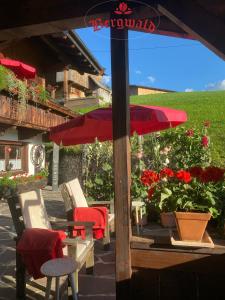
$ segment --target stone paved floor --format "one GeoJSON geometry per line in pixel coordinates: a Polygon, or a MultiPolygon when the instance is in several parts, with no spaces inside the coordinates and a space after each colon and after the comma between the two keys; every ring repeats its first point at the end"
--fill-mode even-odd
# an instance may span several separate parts
{"type": "MultiPolygon", "coordinates": [[[[115,275],[114,240],[111,244],[111,250],[107,252],[103,251],[101,242],[97,241],[95,244],[95,268],[94,275],[86,275],[83,269],[79,273],[79,300],[115,300],[115,275]]],[[[7,204],[1,202],[0,205],[0,300],[16,300],[15,291],[15,242],[12,240],[15,235],[10,215],[7,204]]],[[[53,217],[62,218],[65,216],[63,203],[59,194],[54,192],[46,192],[44,196],[47,210],[49,215],[53,217]]],[[[44,299],[44,288],[46,283],[45,279],[33,280],[28,278],[27,291],[27,299],[34,300],[44,299]]]]}

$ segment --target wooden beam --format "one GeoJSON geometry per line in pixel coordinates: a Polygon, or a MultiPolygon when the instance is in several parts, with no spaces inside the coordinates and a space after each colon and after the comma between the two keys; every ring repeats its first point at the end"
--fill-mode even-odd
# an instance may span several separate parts
{"type": "Polygon", "coordinates": [[[187,1],[183,0],[161,0],[158,6],[158,10],[185,31],[198,40],[220,57],[225,61],[225,44],[224,40],[225,30],[225,24],[220,18],[213,15],[208,12],[202,7],[195,2],[191,0],[187,1]]]}
{"type": "Polygon", "coordinates": [[[64,53],[63,52],[51,39],[52,38],[50,38],[46,36],[42,36],[39,38],[55,52],[57,56],[60,61],[64,62],[64,64],[69,65],[71,64],[71,59],[64,53]]]}
{"type": "Polygon", "coordinates": [[[129,81],[128,74],[129,70],[128,55],[128,34],[127,30],[119,30],[111,27],[111,57],[112,79],[112,99],[113,121],[113,146],[114,168],[114,180],[115,202],[115,221],[116,243],[116,290],[117,300],[126,300],[130,299],[131,258],[130,249],[131,226],[130,219],[130,144],[129,140],[130,128],[129,97],[129,81]]]}
{"type": "Polygon", "coordinates": [[[30,139],[38,135],[39,134],[43,133],[43,131],[39,130],[37,130],[29,128],[24,128],[18,127],[18,138],[19,140],[23,140],[30,139]]]}
{"type": "Polygon", "coordinates": [[[110,1],[104,5],[98,5],[100,0],[92,0],[88,1],[78,0],[69,0],[65,1],[59,0],[34,0],[30,1],[24,0],[15,0],[12,5],[8,0],[1,0],[0,21],[1,19],[0,28],[0,41],[17,38],[21,38],[59,32],[70,29],[86,27],[85,20],[85,15],[90,11],[94,18],[102,16],[111,9],[106,9],[111,5],[110,1]]]}
{"type": "MultiPolygon", "coordinates": [[[[31,1],[23,0],[18,0],[13,2],[13,9],[11,6],[11,2],[6,0],[1,0],[0,21],[1,19],[0,28],[0,41],[25,38],[25,37],[38,36],[46,34],[56,33],[77,28],[83,28],[89,26],[87,18],[85,23],[85,16],[87,13],[90,18],[95,19],[100,17],[104,19],[109,18],[110,14],[113,10],[114,1],[109,1],[101,2],[105,5],[98,5],[100,4],[99,0],[92,0],[88,1],[78,0],[69,0],[62,2],[62,0],[35,0],[31,1]]],[[[131,3],[134,7],[132,16],[139,18],[150,18],[154,17],[154,10],[150,9],[148,11],[148,6],[155,6],[155,0],[147,0],[145,5],[139,1],[131,3]]],[[[168,32],[168,30],[162,30],[159,34],[168,32]]],[[[186,33],[184,31],[181,36],[186,33]]],[[[159,25],[160,30],[161,25],[159,25]]]]}

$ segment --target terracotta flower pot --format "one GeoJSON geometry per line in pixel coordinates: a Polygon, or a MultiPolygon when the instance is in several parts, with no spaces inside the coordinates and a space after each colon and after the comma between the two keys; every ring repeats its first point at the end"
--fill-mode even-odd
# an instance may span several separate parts
{"type": "Polygon", "coordinates": [[[181,240],[194,241],[201,241],[205,231],[207,224],[211,217],[211,213],[206,213],[186,212],[175,212],[176,221],[177,225],[177,229],[181,240]]]}
{"type": "Polygon", "coordinates": [[[167,228],[171,228],[176,226],[176,222],[175,217],[173,212],[164,212],[160,214],[161,222],[162,226],[167,228]]]}

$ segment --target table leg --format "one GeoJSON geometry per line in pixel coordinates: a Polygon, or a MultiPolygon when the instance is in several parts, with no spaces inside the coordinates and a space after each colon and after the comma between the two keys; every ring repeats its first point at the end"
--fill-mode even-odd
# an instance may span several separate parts
{"type": "Polygon", "coordinates": [[[47,283],[45,296],[45,300],[49,300],[51,289],[52,277],[47,277],[47,283]]]}
{"type": "Polygon", "coordinates": [[[68,275],[70,281],[72,292],[73,300],[77,300],[77,296],[75,283],[75,279],[73,274],[72,273],[68,275]]]}
{"type": "Polygon", "coordinates": [[[56,300],[60,300],[60,292],[59,283],[60,277],[56,277],[56,298],[55,296],[56,300]]]}

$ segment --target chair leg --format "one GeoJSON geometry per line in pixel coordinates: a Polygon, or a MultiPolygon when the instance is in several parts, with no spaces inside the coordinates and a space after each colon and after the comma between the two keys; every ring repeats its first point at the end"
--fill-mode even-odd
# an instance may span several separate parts
{"type": "Polygon", "coordinates": [[[86,260],[86,274],[93,274],[94,272],[94,247],[92,247],[86,260]]]}
{"type": "Polygon", "coordinates": [[[16,299],[26,299],[26,271],[25,266],[22,261],[20,254],[16,251],[16,299]]]}
{"type": "Polygon", "coordinates": [[[108,222],[105,232],[105,237],[103,239],[103,246],[105,251],[109,251],[110,249],[110,227],[108,222]]]}
{"type": "Polygon", "coordinates": [[[77,300],[77,293],[76,288],[75,279],[73,274],[69,274],[68,276],[69,278],[72,291],[72,294],[73,300],[77,300]]]}
{"type": "Polygon", "coordinates": [[[51,289],[52,277],[47,277],[47,283],[46,287],[45,300],[49,300],[51,289]]]}
{"type": "Polygon", "coordinates": [[[60,300],[60,290],[59,285],[60,277],[56,277],[56,295],[55,299],[58,300],[60,300]]]}
{"type": "MultiPolygon", "coordinates": [[[[75,291],[77,295],[79,291],[78,274],[78,270],[77,270],[72,274],[70,275],[73,276],[75,284],[75,291]]],[[[71,289],[72,287],[72,282],[70,281],[71,289]]]]}

